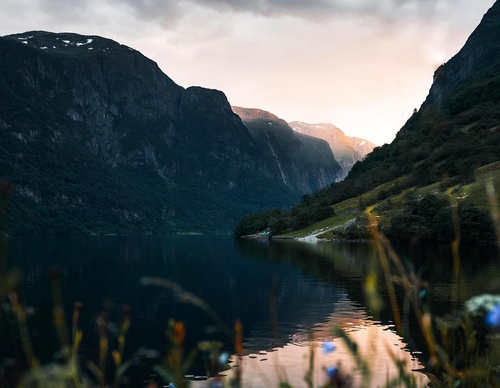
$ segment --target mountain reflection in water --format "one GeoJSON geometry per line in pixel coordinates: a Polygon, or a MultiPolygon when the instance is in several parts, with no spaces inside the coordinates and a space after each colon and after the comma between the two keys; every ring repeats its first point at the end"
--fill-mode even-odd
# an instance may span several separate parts
{"type": "MultiPolygon", "coordinates": [[[[47,274],[50,268],[59,267],[61,275],[61,284],[67,312],[71,312],[75,301],[84,302],[80,323],[84,336],[81,352],[86,359],[95,359],[98,341],[95,318],[102,311],[106,311],[112,322],[120,322],[122,305],[131,306],[132,325],[127,336],[126,355],[131,358],[140,347],[164,353],[167,344],[165,329],[170,318],[183,321],[187,330],[187,348],[193,348],[201,340],[218,340],[224,344],[224,350],[231,352],[234,347],[233,341],[223,332],[214,330],[214,321],[204,312],[192,305],[180,303],[169,289],[140,285],[140,278],[145,276],[169,279],[201,298],[231,327],[236,318],[241,318],[244,328],[245,368],[245,386],[266,386],[256,368],[276,377],[285,370],[289,382],[302,387],[309,333],[314,333],[318,342],[331,338],[331,325],[342,325],[364,346],[374,346],[378,351],[366,355],[375,363],[382,379],[386,379],[387,369],[393,365],[383,353],[388,347],[401,357],[408,358],[411,368],[420,368],[418,361],[412,359],[412,352],[425,352],[416,321],[410,316],[405,317],[405,338],[400,338],[393,329],[391,312],[386,309],[375,319],[364,303],[363,280],[369,269],[374,250],[371,244],[338,244],[330,243],[308,244],[290,241],[261,241],[235,240],[230,237],[119,237],[94,237],[56,238],[8,238],[8,265],[21,268],[23,272],[20,290],[23,303],[35,307],[35,313],[29,320],[34,350],[44,362],[50,362],[59,347],[51,316],[51,292],[47,274]]],[[[467,292],[451,293],[449,285],[451,281],[449,258],[438,250],[439,260],[432,257],[433,249],[412,249],[402,255],[412,255],[416,271],[423,272],[435,291],[434,301],[440,310],[447,311],[467,296],[467,292]]],[[[483,247],[469,254],[482,259],[465,263],[463,284],[469,294],[481,291],[487,275],[500,274],[497,250],[483,247]]],[[[317,369],[319,384],[323,375],[320,367],[339,361],[350,370],[349,358],[339,344],[337,351],[324,358],[318,350],[317,369]]],[[[193,368],[193,375],[204,375],[203,365],[200,361],[193,368]]],[[[149,378],[142,371],[139,378],[149,378]]],[[[381,288],[382,297],[387,293],[381,288]]]]}
{"type": "MultiPolygon", "coordinates": [[[[316,364],[314,377],[316,384],[322,384],[327,382],[324,368],[341,363],[341,369],[353,377],[353,386],[360,386],[362,379],[361,373],[357,371],[356,363],[343,342],[333,335],[333,327],[340,326],[358,345],[361,353],[370,366],[370,386],[382,386],[399,374],[392,357],[405,361],[409,372],[415,376],[418,386],[424,386],[428,381],[427,376],[415,371],[424,367],[415,355],[421,353],[414,349],[409,349],[405,340],[398,335],[390,321],[383,323],[372,318],[362,303],[364,296],[362,287],[364,276],[368,273],[371,257],[375,253],[373,244],[331,244],[327,243],[313,244],[290,241],[279,241],[265,243],[250,240],[240,242],[240,248],[244,254],[258,260],[264,260],[282,264],[288,263],[300,268],[304,276],[325,284],[334,284],[340,292],[339,298],[327,306],[319,306],[318,301],[309,301],[308,306],[312,311],[320,311],[327,314],[324,318],[316,317],[300,327],[294,326],[295,331],[288,331],[286,344],[273,348],[270,352],[252,352],[247,350],[247,354],[243,359],[243,379],[245,387],[257,387],[278,386],[280,380],[289,382],[298,387],[306,386],[304,379],[308,369],[310,346],[316,346],[315,356],[316,364]],[[321,346],[324,341],[334,341],[337,350],[329,354],[322,354],[321,346]]],[[[285,321],[300,321],[302,315],[307,315],[307,308],[299,306],[291,311],[299,316],[286,316],[285,321]]],[[[247,341],[254,344],[261,337],[261,333],[250,331],[247,341]]],[[[280,324],[280,339],[284,328],[280,324]]],[[[203,382],[195,386],[204,387],[203,382]]],[[[413,324],[411,330],[417,329],[413,324]]]]}
{"type": "MultiPolygon", "coordinates": [[[[339,366],[340,370],[350,375],[355,388],[362,385],[362,377],[351,354],[343,342],[331,336],[331,327],[339,323],[335,320],[320,325],[316,325],[314,329],[317,340],[313,341],[305,341],[306,336],[301,336],[300,346],[292,341],[282,347],[276,348],[271,352],[256,352],[243,357],[242,364],[242,379],[244,387],[277,387],[280,381],[287,381],[295,387],[306,387],[304,379],[309,367],[310,346],[315,346],[315,363],[314,380],[316,384],[324,384],[328,381],[324,369],[332,365],[339,366]],[[329,354],[321,353],[322,340],[332,340],[336,346],[335,351],[329,354]]],[[[405,362],[409,374],[413,374],[418,387],[426,386],[428,380],[425,374],[415,371],[422,368],[422,364],[410,351],[406,349],[406,345],[390,326],[385,326],[371,320],[359,325],[353,325],[348,328],[348,336],[358,344],[359,352],[369,364],[370,369],[369,386],[377,387],[384,386],[399,375],[392,357],[405,362]]],[[[194,387],[206,387],[205,382],[196,382],[194,387]]],[[[223,373],[228,376],[232,376],[233,369],[223,373]]],[[[238,362],[234,356],[233,363],[238,362]]]]}

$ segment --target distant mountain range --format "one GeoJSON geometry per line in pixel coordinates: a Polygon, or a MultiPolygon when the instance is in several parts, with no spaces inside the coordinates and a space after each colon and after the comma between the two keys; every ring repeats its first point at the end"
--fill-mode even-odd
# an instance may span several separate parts
{"type": "Polygon", "coordinates": [[[327,141],[336,159],[342,167],[343,179],[347,176],[352,167],[356,162],[361,160],[375,148],[376,145],[365,139],[354,137],[347,137],[344,132],[333,124],[325,123],[311,124],[298,121],[289,122],[290,127],[297,132],[319,138],[327,141]]]}
{"type": "MultiPolygon", "coordinates": [[[[287,123],[286,121],[267,111],[260,109],[245,108],[233,106],[233,110],[242,120],[254,137],[262,137],[261,146],[265,148],[272,146],[266,133],[279,131],[284,137],[277,139],[282,145],[294,138],[297,144],[314,142],[314,139],[321,139],[326,141],[336,161],[341,166],[341,171],[321,171],[327,178],[322,181],[332,181],[328,175],[333,172],[335,176],[334,181],[339,181],[346,177],[352,167],[357,161],[361,160],[375,148],[375,144],[365,139],[346,136],[344,132],[333,124],[325,123],[313,124],[297,121],[287,123]]],[[[323,147],[316,145],[307,151],[308,159],[305,163],[309,165],[308,169],[314,166],[322,167],[332,166],[323,147]]],[[[297,158],[296,162],[290,162],[300,165],[299,154],[294,152],[286,156],[297,158]]],[[[289,173],[299,177],[302,173],[294,169],[291,164],[292,169],[289,173]]],[[[278,143],[272,147],[281,147],[278,143]]],[[[317,190],[327,185],[321,185],[317,190]]]]}
{"type": "Polygon", "coordinates": [[[258,148],[265,151],[267,155],[272,155],[282,175],[283,183],[296,185],[303,193],[310,193],[318,190],[343,177],[343,172],[327,142],[312,136],[297,133],[283,120],[271,113],[260,109],[245,108],[233,106],[233,110],[240,118],[258,144],[258,148]]]}
{"type": "Polygon", "coordinates": [[[198,87],[182,88],[161,71],[155,63],[131,48],[98,36],[34,31],[0,37],[0,177],[2,192],[0,206],[0,229],[10,234],[203,233],[229,233],[240,216],[271,207],[287,208],[303,196],[340,179],[343,172],[324,141],[297,134],[290,129],[261,125],[256,121],[246,125],[233,112],[223,92],[198,87]]]}

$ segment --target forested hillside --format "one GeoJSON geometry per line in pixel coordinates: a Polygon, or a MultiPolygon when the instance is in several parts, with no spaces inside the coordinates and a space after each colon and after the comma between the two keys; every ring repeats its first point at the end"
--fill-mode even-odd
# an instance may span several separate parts
{"type": "Polygon", "coordinates": [[[0,37],[0,180],[6,187],[0,208],[6,218],[1,231],[12,235],[55,234],[125,234],[230,233],[238,219],[245,214],[271,207],[289,207],[303,195],[335,181],[336,162],[331,154],[327,165],[302,164],[310,149],[281,145],[278,157],[260,146],[231,108],[226,96],[220,91],[196,87],[182,88],[161,71],[155,63],[137,51],[106,38],[68,33],[32,32],[0,37]],[[303,177],[284,179],[279,165],[286,169],[289,152],[294,154],[296,171],[304,171],[303,177]]]}
{"type": "MultiPolygon", "coordinates": [[[[438,181],[447,186],[469,182],[474,179],[475,168],[500,160],[500,2],[495,2],[459,53],[436,70],[433,83],[428,96],[420,108],[416,110],[401,129],[392,143],[377,148],[362,161],[355,164],[346,179],[303,199],[301,203],[290,211],[273,213],[273,224],[278,225],[277,233],[299,229],[318,221],[327,208],[341,201],[361,195],[387,182],[395,181],[382,195],[386,197],[397,194],[408,188],[424,186],[438,181]]],[[[236,230],[237,235],[252,233],[256,226],[260,228],[269,226],[266,216],[260,217],[254,215],[241,221],[236,230]],[[256,217],[261,220],[255,223],[256,217]]],[[[377,201],[376,197],[361,204],[365,207],[377,201]]]]}

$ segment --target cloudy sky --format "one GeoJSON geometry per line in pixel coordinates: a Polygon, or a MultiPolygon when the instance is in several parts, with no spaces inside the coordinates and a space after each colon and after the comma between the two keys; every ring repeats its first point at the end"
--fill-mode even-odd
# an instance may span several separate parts
{"type": "Polygon", "coordinates": [[[265,109],[288,121],[297,120],[313,123],[330,122],[344,130],[348,135],[363,137],[379,144],[391,141],[414,109],[421,105],[430,87],[434,70],[461,48],[484,14],[494,4],[493,0],[179,0],[16,0],[1,0],[0,35],[36,30],[60,32],[66,31],[108,37],[138,50],[158,63],[161,69],[182,87],[197,85],[224,91],[232,105],[265,109]]]}

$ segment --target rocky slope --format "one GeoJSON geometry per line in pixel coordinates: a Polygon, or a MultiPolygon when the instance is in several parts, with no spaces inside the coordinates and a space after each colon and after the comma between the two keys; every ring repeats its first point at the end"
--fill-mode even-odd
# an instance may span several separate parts
{"type": "Polygon", "coordinates": [[[342,178],[345,178],[354,164],[358,161],[362,159],[375,148],[375,145],[367,140],[359,138],[346,136],[344,132],[333,124],[324,123],[312,124],[297,121],[289,123],[290,127],[296,132],[312,136],[327,141],[337,161],[342,166],[342,178]]]}
{"type": "Polygon", "coordinates": [[[297,133],[283,120],[269,112],[258,109],[245,108],[233,106],[233,110],[242,120],[260,149],[265,150],[267,155],[273,156],[269,162],[274,163],[280,171],[283,183],[289,186],[294,187],[305,193],[310,193],[318,190],[341,178],[341,168],[335,159],[327,143],[314,137],[297,133]]]}
{"type": "MultiPolygon", "coordinates": [[[[271,151],[262,148],[231,108],[223,92],[195,87],[183,89],[162,72],[155,63],[133,49],[104,38],[67,33],[59,34],[36,31],[0,37],[0,180],[6,189],[1,196],[0,209],[9,219],[0,226],[10,234],[172,233],[193,232],[216,233],[228,232],[238,218],[247,213],[272,206],[287,207],[306,192],[329,182],[323,178],[322,166],[308,177],[310,186],[286,183],[271,151]]],[[[314,171],[315,167],[308,163],[307,167],[314,171]]],[[[287,160],[279,161],[286,168],[287,160]]],[[[283,158],[287,151],[283,145],[283,158]]]]}

